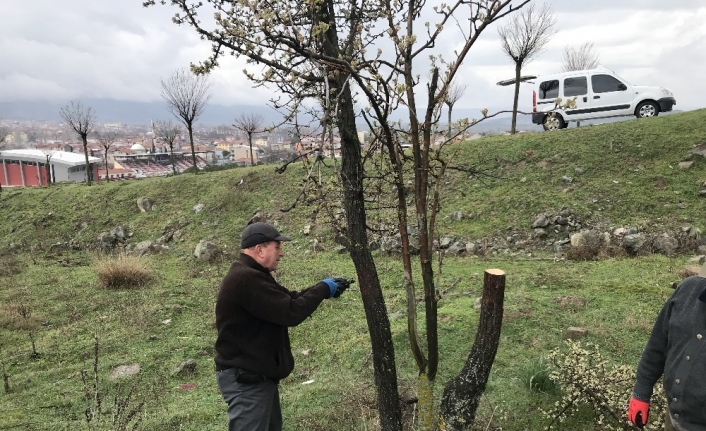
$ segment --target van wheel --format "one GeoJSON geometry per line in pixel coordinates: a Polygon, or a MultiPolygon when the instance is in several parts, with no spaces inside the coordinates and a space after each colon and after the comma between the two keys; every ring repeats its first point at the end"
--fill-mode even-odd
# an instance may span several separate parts
{"type": "Polygon", "coordinates": [[[552,115],[547,115],[543,122],[543,127],[545,131],[550,131],[557,130],[565,128],[567,124],[559,114],[552,115]]]}
{"type": "Polygon", "coordinates": [[[659,112],[659,108],[657,104],[653,102],[649,101],[641,102],[637,107],[635,111],[635,116],[638,118],[643,118],[654,117],[658,116],[659,112]]]}

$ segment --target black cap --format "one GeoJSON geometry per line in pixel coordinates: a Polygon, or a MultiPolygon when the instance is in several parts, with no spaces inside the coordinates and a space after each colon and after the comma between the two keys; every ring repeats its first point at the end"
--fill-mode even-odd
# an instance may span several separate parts
{"type": "Polygon", "coordinates": [[[266,223],[259,222],[248,225],[241,234],[241,249],[249,248],[259,244],[271,241],[291,241],[292,239],[286,236],[282,236],[273,226],[266,223]]]}

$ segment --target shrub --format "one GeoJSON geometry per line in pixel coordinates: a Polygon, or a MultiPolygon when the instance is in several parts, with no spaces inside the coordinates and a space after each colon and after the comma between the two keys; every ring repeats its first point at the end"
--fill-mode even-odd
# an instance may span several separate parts
{"type": "Polygon", "coordinates": [[[153,278],[151,270],[145,265],[144,261],[138,257],[121,254],[116,257],[100,258],[96,263],[96,270],[100,286],[104,288],[114,289],[127,288],[139,288],[149,283],[153,278]]]}
{"type": "MultiPolygon", "coordinates": [[[[598,428],[602,430],[622,430],[629,427],[626,415],[627,406],[635,380],[635,369],[625,365],[609,366],[608,361],[603,358],[598,346],[589,343],[584,349],[580,342],[567,340],[569,351],[565,353],[555,348],[548,356],[554,368],[549,377],[561,386],[563,395],[555,408],[545,413],[551,420],[548,430],[557,422],[561,422],[574,413],[582,406],[587,406],[593,410],[598,428]]],[[[650,419],[644,430],[659,430],[662,426],[661,420],[666,410],[666,403],[660,381],[655,386],[651,404],[650,419]]]]}

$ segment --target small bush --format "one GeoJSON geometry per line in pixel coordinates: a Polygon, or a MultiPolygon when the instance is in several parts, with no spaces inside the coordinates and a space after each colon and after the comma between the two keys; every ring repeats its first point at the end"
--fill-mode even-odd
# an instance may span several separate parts
{"type": "Polygon", "coordinates": [[[104,288],[112,289],[129,288],[138,288],[146,285],[153,279],[152,272],[145,264],[144,261],[138,257],[122,254],[115,257],[111,257],[99,259],[96,263],[96,270],[100,286],[104,288]]]}
{"type": "MultiPolygon", "coordinates": [[[[609,366],[608,361],[603,358],[598,346],[589,343],[585,349],[580,342],[568,340],[569,352],[563,352],[557,348],[550,353],[549,357],[554,369],[550,374],[550,378],[561,386],[563,395],[561,400],[557,402],[555,408],[544,413],[551,421],[547,430],[560,423],[576,412],[583,406],[591,407],[595,416],[597,429],[606,430],[623,430],[628,426],[626,407],[630,398],[636,377],[634,368],[625,365],[609,366]]],[[[666,403],[660,381],[655,385],[651,402],[650,417],[656,419],[650,420],[644,430],[660,430],[662,426],[660,419],[666,411],[666,403]]]]}

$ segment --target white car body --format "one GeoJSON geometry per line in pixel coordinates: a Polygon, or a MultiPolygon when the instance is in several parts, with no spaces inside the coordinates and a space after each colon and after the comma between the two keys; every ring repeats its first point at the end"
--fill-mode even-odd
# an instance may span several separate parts
{"type": "Polygon", "coordinates": [[[564,128],[571,121],[575,121],[634,115],[639,118],[656,116],[661,112],[671,111],[676,101],[671,91],[661,87],[633,86],[606,68],[565,72],[537,77],[533,94],[533,123],[543,125],[546,131],[564,128]],[[575,107],[567,108],[562,107],[569,100],[575,100],[575,107]]]}

